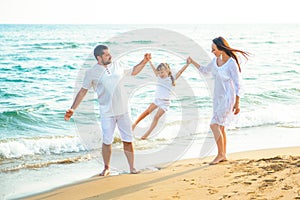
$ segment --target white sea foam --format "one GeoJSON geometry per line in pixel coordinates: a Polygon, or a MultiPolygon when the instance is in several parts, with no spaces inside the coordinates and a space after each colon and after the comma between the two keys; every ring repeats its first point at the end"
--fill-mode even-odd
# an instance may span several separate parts
{"type": "Polygon", "coordinates": [[[0,141],[0,156],[2,159],[11,158],[17,158],[26,155],[44,155],[59,154],[75,152],[85,151],[85,149],[78,137],[49,137],[45,138],[26,138],[12,139],[4,140],[0,141]]]}

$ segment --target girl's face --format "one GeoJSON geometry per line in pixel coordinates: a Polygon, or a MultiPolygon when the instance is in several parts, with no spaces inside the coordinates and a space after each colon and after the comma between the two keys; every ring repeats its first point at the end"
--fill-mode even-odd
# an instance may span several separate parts
{"type": "Polygon", "coordinates": [[[221,53],[220,49],[219,51],[217,47],[213,42],[212,47],[212,52],[216,57],[220,57],[221,53]]]}
{"type": "Polygon", "coordinates": [[[158,72],[158,74],[160,78],[164,78],[168,77],[169,72],[167,72],[169,71],[164,68],[161,68],[158,72]]]}

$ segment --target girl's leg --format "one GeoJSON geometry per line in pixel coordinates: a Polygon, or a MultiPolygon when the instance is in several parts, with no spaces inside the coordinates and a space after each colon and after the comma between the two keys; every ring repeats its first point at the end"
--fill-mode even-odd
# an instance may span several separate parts
{"type": "Polygon", "coordinates": [[[210,126],[212,131],[214,135],[215,140],[217,145],[218,151],[218,153],[214,160],[210,163],[211,165],[216,164],[222,161],[226,160],[226,156],[224,150],[224,138],[221,130],[221,126],[217,124],[211,124],[210,126]]]}
{"type": "Polygon", "coordinates": [[[154,110],[157,108],[157,107],[158,106],[153,103],[152,102],[149,106],[138,118],[132,125],[132,130],[134,130],[137,124],[147,116],[154,110]]]}
{"type": "Polygon", "coordinates": [[[151,134],[152,131],[156,126],[158,122],[158,121],[160,118],[165,112],[163,109],[159,108],[155,116],[154,117],[154,118],[149,128],[145,134],[140,138],[144,140],[151,134]]]}

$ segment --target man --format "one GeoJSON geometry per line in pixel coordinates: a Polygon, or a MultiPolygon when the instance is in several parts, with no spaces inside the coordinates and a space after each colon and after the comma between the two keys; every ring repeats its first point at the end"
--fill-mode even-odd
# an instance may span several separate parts
{"type": "MultiPolygon", "coordinates": [[[[127,159],[130,169],[130,173],[134,174],[138,173],[134,167],[134,151],[132,142],[133,138],[131,127],[131,121],[128,114],[127,100],[125,97],[125,101],[122,101],[126,95],[123,86],[120,81],[124,75],[124,69],[121,63],[117,62],[112,62],[112,57],[107,46],[99,45],[94,50],[94,55],[98,63],[93,67],[91,69],[87,70],[84,78],[82,87],[78,93],[70,109],[67,110],[64,119],[69,120],[78,106],[85,96],[88,90],[92,87],[97,94],[100,107],[100,118],[103,138],[102,151],[102,155],[104,163],[104,169],[99,176],[107,176],[110,172],[110,162],[113,139],[114,132],[116,125],[118,125],[125,155],[127,159]]],[[[132,69],[131,75],[135,75],[139,73],[151,58],[151,54],[145,54],[144,59],[132,69]]]]}

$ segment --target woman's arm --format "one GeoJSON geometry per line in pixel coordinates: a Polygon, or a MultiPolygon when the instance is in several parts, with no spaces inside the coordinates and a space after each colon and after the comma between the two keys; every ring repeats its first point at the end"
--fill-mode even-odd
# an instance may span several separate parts
{"type": "Polygon", "coordinates": [[[240,97],[236,95],[236,99],[235,104],[233,108],[233,111],[235,115],[239,113],[240,111],[240,107],[239,103],[240,101],[240,97]]]}
{"type": "Polygon", "coordinates": [[[191,63],[192,64],[201,72],[205,74],[209,74],[212,70],[213,64],[215,62],[214,58],[207,66],[200,66],[200,64],[199,64],[190,57],[188,57],[187,62],[187,63],[191,63]]]}
{"type": "Polygon", "coordinates": [[[200,64],[199,64],[190,57],[188,57],[187,62],[188,63],[192,64],[199,69],[200,68],[200,64]]]}

